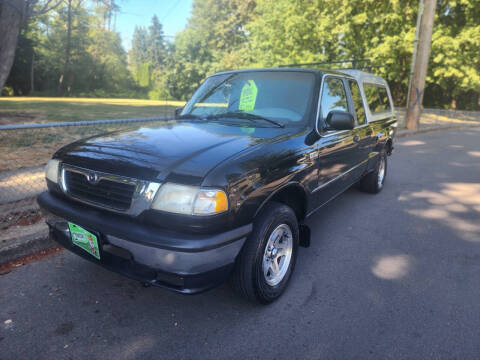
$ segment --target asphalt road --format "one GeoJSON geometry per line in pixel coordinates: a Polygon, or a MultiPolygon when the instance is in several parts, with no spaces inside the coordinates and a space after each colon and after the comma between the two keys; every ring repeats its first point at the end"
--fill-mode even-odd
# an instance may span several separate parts
{"type": "Polygon", "coordinates": [[[361,193],[351,189],[315,214],[309,222],[313,230],[312,247],[300,250],[297,268],[289,288],[280,300],[269,306],[258,306],[238,299],[227,285],[198,296],[185,296],[154,288],[144,288],[137,283],[98,267],[67,252],[18,268],[6,275],[0,276],[0,359],[333,359],[480,359],[480,128],[460,131],[445,131],[400,139],[390,160],[387,182],[382,193],[375,196],[361,193]]]}

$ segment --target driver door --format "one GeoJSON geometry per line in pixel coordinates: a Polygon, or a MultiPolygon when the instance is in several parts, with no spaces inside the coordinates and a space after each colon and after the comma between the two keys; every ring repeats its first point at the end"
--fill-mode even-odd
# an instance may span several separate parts
{"type": "Polygon", "coordinates": [[[353,112],[349,105],[346,88],[346,83],[343,77],[335,75],[326,75],[322,84],[319,117],[317,120],[317,128],[322,137],[318,142],[318,184],[315,190],[315,199],[319,207],[345,190],[353,184],[355,178],[352,173],[358,159],[358,143],[355,137],[355,130],[329,130],[326,119],[330,111],[336,110],[348,112],[353,112]]]}

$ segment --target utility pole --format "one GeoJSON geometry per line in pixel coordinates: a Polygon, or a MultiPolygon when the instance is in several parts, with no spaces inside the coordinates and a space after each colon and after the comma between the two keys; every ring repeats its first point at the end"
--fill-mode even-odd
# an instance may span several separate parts
{"type": "MultiPolygon", "coordinates": [[[[415,35],[414,42],[414,47],[412,56],[411,67],[409,75],[409,79],[407,95],[406,106],[408,106],[410,98],[410,93],[412,85],[413,75],[415,67],[415,63],[418,49],[418,43],[420,28],[421,21],[423,13],[424,5],[424,0],[420,0],[419,3],[417,18],[415,35]]],[[[407,113],[406,111],[404,120],[406,119],[407,113]]]]}
{"type": "Polygon", "coordinates": [[[429,59],[435,12],[437,0],[424,0],[423,13],[421,18],[418,44],[418,48],[412,59],[414,66],[413,73],[411,77],[411,85],[409,90],[407,106],[406,125],[407,129],[417,130],[418,128],[420,115],[421,115],[421,108],[422,104],[429,59]]]}

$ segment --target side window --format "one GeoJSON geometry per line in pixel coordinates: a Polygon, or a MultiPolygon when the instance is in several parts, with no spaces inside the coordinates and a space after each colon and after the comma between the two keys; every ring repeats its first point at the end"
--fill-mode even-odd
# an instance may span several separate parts
{"type": "Polygon", "coordinates": [[[322,119],[325,120],[329,112],[333,110],[339,110],[343,111],[348,112],[348,108],[346,94],[344,85],[342,80],[338,78],[331,77],[327,77],[324,82],[322,91],[321,104],[321,111],[322,119]]]}
{"type": "Polygon", "coordinates": [[[360,91],[359,87],[356,81],[352,80],[349,80],[348,82],[350,90],[352,96],[352,100],[354,105],[358,123],[358,125],[362,125],[366,123],[366,120],[365,111],[360,91]]]}
{"type": "Polygon", "coordinates": [[[391,108],[386,89],[384,86],[368,84],[364,84],[364,88],[365,94],[370,110],[372,114],[387,111],[391,111],[391,108]]]}

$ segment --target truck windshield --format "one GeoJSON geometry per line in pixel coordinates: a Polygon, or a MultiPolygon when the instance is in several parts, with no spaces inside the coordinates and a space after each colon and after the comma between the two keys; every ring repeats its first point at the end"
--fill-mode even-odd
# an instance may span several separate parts
{"type": "Polygon", "coordinates": [[[306,121],[311,103],[315,78],[313,73],[288,71],[254,71],[215,75],[208,78],[195,93],[185,107],[181,114],[183,116],[192,116],[204,118],[234,118],[254,120],[265,120],[254,123],[263,126],[271,126],[276,123],[282,126],[294,124],[301,124],[306,121]]]}

